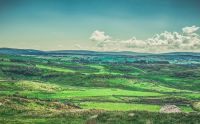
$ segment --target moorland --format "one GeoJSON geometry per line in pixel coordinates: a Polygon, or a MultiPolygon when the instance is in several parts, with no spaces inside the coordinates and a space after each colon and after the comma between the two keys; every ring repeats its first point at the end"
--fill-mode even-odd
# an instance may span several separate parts
{"type": "Polygon", "coordinates": [[[167,124],[171,123],[182,124],[200,124],[200,53],[172,53],[154,54],[146,53],[122,52],[105,52],[83,51],[47,51],[1,48],[0,51],[0,123],[5,124],[14,123],[19,124],[36,123],[41,124],[46,123],[51,124],[55,123],[78,124],[84,123],[111,124],[127,124],[131,123],[144,124],[167,124]],[[174,105],[180,112],[160,112],[161,108],[167,105],[174,105]]]}

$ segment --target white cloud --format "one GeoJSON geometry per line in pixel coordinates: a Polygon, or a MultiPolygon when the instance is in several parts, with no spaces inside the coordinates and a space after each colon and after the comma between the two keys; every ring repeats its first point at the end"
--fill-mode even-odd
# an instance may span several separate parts
{"type": "Polygon", "coordinates": [[[97,41],[105,41],[110,39],[111,37],[109,35],[105,35],[105,33],[101,31],[100,31],[97,30],[93,32],[90,38],[90,40],[97,41]]]}
{"type": "Polygon", "coordinates": [[[191,34],[198,30],[200,28],[198,27],[197,27],[194,25],[195,26],[187,27],[182,28],[183,33],[190,34],[191,34]]]}
{"type": "Polygon", "coordinates": [[[164,33],[158,34],[153,37],[146,40],[148,46],[152,48],[156,48],[153,50],[160,51],[183,51],[192,50],[190,51],[196,50],[200,50],[200,39],[199,35],[195,34],[196,35],[183,35],[176,32],[169,32],[165,31],[164,33]]]}
{"type": "MultiPolygon", "coordinates": [[[[178,51],[196,51],[200,52],[200,35],[195,33],[193,33],[199,29],[199,27],[193,26],[191,27],[187,27],[183,28],[183,35],[182,33],[174,32],[170,32],[166,31],[160,34],[157,34],[152,37],[145,40],[139,40],[134,37],[130,39],[126,40],[114,40],[110,38],[110,36],[104,34],[104,32],[99,33],[105,38],[96,38],[95,41],[98,41],[96,45],[96,49],[98,50],[111,51],[129,51],[148,52],[159,52],[178,51]]],[[[94,34],[96,34],[96,30],[92,35],[90,39],[94,40],[94,34]]]]}

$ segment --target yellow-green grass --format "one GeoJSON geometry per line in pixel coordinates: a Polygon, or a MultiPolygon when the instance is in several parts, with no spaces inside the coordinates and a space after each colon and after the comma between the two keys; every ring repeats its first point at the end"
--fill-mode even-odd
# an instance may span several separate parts
{"type": "Polygon", "coordinates": [[[59,86],[55,84],[44,83],[31,81],[21,80],[23,81],[20,81],[16,82],[16,84],[17,86],[22,88],[26,90],[34,91],[34,90],[38,91],[36,90],[43,91],[56,91],[61,90],[63,89],[59,86]]]}
{"type": "Polygon", "coordinates": [[[148,92],[134,91],[118,89],[110,88],[80,88],[80,90],[68,90],[53,92],[49,92],[31,91],[27,90],[20,92],[21,95],[36,98],[57,98],[62,99],[72,97],[78,97],[95,96],[110,96],[114,95],[127,96],[163,96],[163,94],[154,92],[148,92]]]}
{"type": "Polygon", "coordinates": [[[161,107],[160,105],[156,105],[142,104],[134,104],[124,103],[120,103],[104,102],[82,102],[81,104],[80,102],[80,106],[83,108],[88,109],[98,109],[113,110],[125,110],[123,111],[130,110],[139,110],[154,111],[159,111],[161,107]]]}
{"type": "Polygon", "coordinates": [[[15,82],[11,81],[2,80],[1,82],[0,80],[0,95],[10,95],[15,94],[16,91],[20,89],[19,88],[15,86],[15,82]]]}
{"type": "Polygon", "coordinates": [[[93,64],[89,65],[90,67],[95,68],[99,70],[100,71],[94,74],[108,74],[108,72],[104,69],[106,68],[100,65],[96,65],[94,64],[92,65],[93,64]]]}
{"type": "MultiPolygon", "coordinates": [[[[106,69],[103,65],[91,64],[87,66],[89,66],[95,68],[99,70],[100,71],[94,74],[105,74],[120,75],[124,75],[124,73],[116,72],[111,71],[110,69],[106,69]]],[[[146,72],[140,69],[135,67],[131,67],[133,70],[134,71],[129,74],[136,75],[137,75],[141,73],[146,73],[146,72]]]]}
{"type": "MultiPolygon", "coordinates": [[[[97,109],[114,110],[124,110],[122,111],[131,110],[138,110],[155,111],[159,111],[161,107],[161,105],[151,104],[140,104],[124,103],[118,103],[114,102],[116,103],[110,102],[81,102],[80,105],[82,108],[91,109],[97,109]]],[[[189,106],[178,106],[182,112],[191,112],[194,110],[189,106]]]]}
{"type": "Polygon", "coordinates": [[[181,96],[193,99],[200,99],[200,92],[196,92],[194,93],[185,93],[181,94],[181,96]]]}
{"type": "MultiPolygon", "coordinates": [[[[1,96],[2,95],[10,95],[18,93],[17,94],[19,95],[26,96],[29,98],[51,99],[71,99],[76,101],[76,98],[80,100],[83,100],[80,98],[86,99],[92,97],[99,97],[99,99],[93,99],[95,100],[99,100],[99,102],[95,102],[100,104],[101,105],[96,107],[96,109],[105,109],[110,106],[111,102],[107,105],[105,105],[105,108],[98,108],[104,106],[102,105],[103,98],[107,98],[106,100],[115,102],[113,107],[114,108],[111,107],[112,110],[144,110],[155,111],[154,109],[148,108],[150,106],[144,107],[140,105],[147,105],[145,104],[135,104],[135,109],[132,104],[125,103],[116,103],[117,102],[119,102],[119,99],[116,99],[115,95],[118,96],[133,96],[138,97],[152,96],[159,97],[166,96],[162,94],[155,92],[145,92],[137,91],[125,90],[114,88],[97,88],[99,87],[94,88],[82,87],[70,88],[70,86],[60,86],[55,84],[45,83],[33,81],[21,80],[22,81],[12,82],[0,82],[0,86],[4,87],[8,87],[12,86],[16,88],[16,90],[9,89],[4,91],[0,91],[1,96]],[[119,107],[123,105],[124,104],[125,104],[125,107],[119,107]],[[21,87],[21,90],[17,89],[21,87]]],[[[179,106],[183,112],[189,112],[194,111],[188,106],[179,106]]],[[[187,93],[187,95],[192,95],[192,93],[187,93]]],[[[197,95],[198,93],[194,94],[197,95]]],[[[32,106],[32,104],[29,105],[32,106]]]]}
{"type": "Polygon", "coordinates": [[[200,111],[200,101],[196,102],[195,103],[194,101],[193,106],[195,110],[200,111]]]}
{"type": "Polygon", "coordinates": [[[17,92],[13,91],[0,91],[0,95],[4,96],[11,95],[15,94],[17,92]]]}
{"type": "Polygon", "coordinates": [[[58,67],[53,66],[41,65],[36,65],[36,67],[42,69],[46,69],[60,72],[64,72],[68,73],[71,72],[75,72],[75,71],[70,69],[58,67]]]}
{"type": "Polygon", "coordinates": [[[158,84],[157,82],[150,82],[134,79],[118,78],[113,78],[111,79],[107,79],[107,82],[115,84],[119,84],[128,86],[141,89],[147,90],[151,90],[161,92],[192,92],[187,90],[182,90],[174,88],[172,88],[158,84]]]}
{"type": "Polygon", "coordinates": [[[72,97],[66,99],[68,100],[79,101],[100,101],[98,102],[105,101],[120,102],[122,102],[125,101],[117,97],[113,96],[105,96],[107,97],[103,96],[84,96],[86,97],[82,96],[78,97],[80,96],[76,97],[72,97]]]}
{"type": "Polygon", "coordinates": [[[189,106],[178,106],[182,112],[192,112],[194,110],[189,106]]]}
{"type": "Polygon", "coordinates": [[[19,66],[31,66],[26,64],[15,62],[0,62],[0,66],[3,65],[7,65],[12,66],[10,65],[19,66]]]}
{"type": "Polygon", "coordinates": [[[93,68],[95,68],[99,70],[99,72],[92,73],[95,74],[109,74],[116,75],[120,75],[120,73],[108,72],[110,71],[106,70],[107,69],[103,66],[102,65],[90,64],[91,65],[87,65],[93,68]]]}

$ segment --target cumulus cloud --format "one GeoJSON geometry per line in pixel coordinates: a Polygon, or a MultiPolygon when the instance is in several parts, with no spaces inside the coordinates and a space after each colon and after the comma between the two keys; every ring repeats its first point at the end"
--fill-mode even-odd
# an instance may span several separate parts
{"type": "Polygon", "coordinates": [[[109,35],[105,35],[105,33],[101,31],[100,31],[97,30],[93,32],[90,38],[90,40],[97,41],[105,41],[110,39],[111,37],[109,35]]]}
{"type": "Polygon", "coordinates": [[[177,32],[169,32],[165,31],[164,33],[158,34],[157,34],[153,37],[146,40],[146,42],[149,47],[157,49],[157,51],[188,51],[192,50],[191,51],[200,49],[200,39],[199,35],[195,34],[196,35],[184,35],[180,34],[177,32]]]}
{"type": "Polygon", "coordinates": [[[195,26],[187,27],[182,28],[183,33],[190,34],[191,34],[198,30],[200,28],[198,27],[197,27],[194,25],[195,26]]]}
{"type": "Polygon", "coordinates": [[[152,37],[145,40],[140,40],[134,37],[131,38],[126,40],[116,40],[107,35],[106,36],[104,32],[99,31],[92,33],[91,40],[96,41],[96,47],[99,49],[107,51],[129,51],[148,52],[158,52],[177,51],[200,51],[200,35],[194,32],[196,31],[200,28],[199,27],[193,26],[191,27],[185,27],[181,30],[183,31],[182,33],[174,32],[170,32],[166,31],[162,33],[158,34],[156,34],[152,37]],[[94,38],[94,37],[97,32],[100,32],[102,38],[94,38]]]}

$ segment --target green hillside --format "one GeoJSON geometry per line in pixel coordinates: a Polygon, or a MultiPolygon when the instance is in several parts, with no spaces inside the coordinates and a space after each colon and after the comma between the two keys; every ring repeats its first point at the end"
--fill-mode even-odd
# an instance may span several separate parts
{"type": "MultiPolygon", "coordinates": [[[[118,60],[106,61],[116,56],[113,56],[105,58],[103,57],[97,61],[94,56],[79,55],[63,56],[38,55],[30,56],[10,55],[0,54],[0,123],[54,123],[55,121],[58,123],[78,123],[76,124],[86,123],[91,116],[98,115],[95,119],[95,123],[127,123],[131,122],[144,123],[191,123],[195,124],[200,123],[199,109],[200,95],[200,66],[197,64],[180,64],[151,61],[151,63],[137,62],[126,62],[118,60]],[[173,113],[171,114],[159,113],[160,109],[165,105],[175,105],[180,109],[181,113],[173,113]],[[133,112],[135,114],[128,115],[133,112]]],[[[127,61],[130,57],[125,57],[127,61]]]]}

